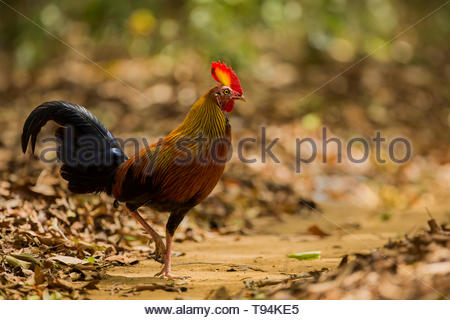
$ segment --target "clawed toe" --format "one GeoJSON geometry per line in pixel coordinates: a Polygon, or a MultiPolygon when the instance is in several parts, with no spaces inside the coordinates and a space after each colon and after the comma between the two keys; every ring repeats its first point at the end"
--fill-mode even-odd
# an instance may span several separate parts
{"type": "Polygon", "coordinates": [[[163,270],[154,275],[156,276],[154,277],[158,277],[162,279],[167,279],[180,280],[184,280],[190,278],[190,276],[186,276],[174,275],[169,272],[166,272],[163,270]]]}

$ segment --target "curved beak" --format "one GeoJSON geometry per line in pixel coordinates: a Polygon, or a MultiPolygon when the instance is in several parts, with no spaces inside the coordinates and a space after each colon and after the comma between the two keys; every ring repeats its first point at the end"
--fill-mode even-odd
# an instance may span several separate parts
{"type": "Polygon", "coordinates": [[[246,102],[246,100],[244,96],[245,95],[237,95],[233,96],[233,99],[236,100],[242,100],[240,101],[246,102]]]}

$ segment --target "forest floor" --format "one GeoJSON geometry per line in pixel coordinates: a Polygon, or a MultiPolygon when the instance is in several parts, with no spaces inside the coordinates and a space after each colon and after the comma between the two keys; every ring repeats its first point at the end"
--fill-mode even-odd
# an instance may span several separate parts
{"type": "MultiPolygon", "coordinates": [[[[192,70],[190,79],[174,77],[172,71],[162,72],[159,60],[125,60],[116,62],[110,72],[152,95],[153,102],[148,102],[120,82],[106,76],[93,66],[67,56],[59,69],[49,64],[34,77],[16,74],[0,92],[2,114],[0,124],[0,299],[262,299],[448,299],[450,292],[450,247],[449,212],[450,159],[447,124],[443,125],[445,100],[429,103],[430,96],[445,97],[447,87],[430,81],[426,87],[417,81],[417,69],[383,67],[369,64],[345,79],[346,94],[323,90],[320,99],[310,105],[299,104],[301,83],[275,88],[247,81],[246,96],[250,97],[245,107],[235,109],[230,118],[233,130],[233,146],[249,136],[261,141],[263,126],[269,140],[279,139],[273,150],[280,162],[262,161],[260,144],[249,144],[244,153],[259,160],[252,164],[242,163],[235,152],[223,176],[210,196],[190,212],[175,234],[173,273],[191,276],[187,281],[168,281],[153,277],[162,265],[147,257],[154,246],[141,226],[121,208],[115,209],[111,198],[101,195],[76,195],[69,192],[58,171],[59,164],[43,162],[21,152],[20,143],[21,128],[28,113],[43,101],[64,100],[87,106],[116,137],[156,141],[180,123],[195,98],[204,92],[209,73],[205,68],[204,78],[193,77],[203,60],[188,58],[176,64],[192,70]],[[388,159],[388,142],[397,137],[408,137],[413,146],[413,155],[408,162],[401,164],[391,161],[380,163],[375,159],[375,146],[371,143],[369,160],[355,164],[344,155],[341,163],[339,148],[331,146],[326,155],[321,152],[323,145],[322,125],[330,129],[328,137],[338,137],[343,143],[356,136],[370,140],[375,132],[383,129],[382,158],[388,159]],[[317,144],[317,159],[296,172],[296,138],[311,137],[317,144]],[[302,261],[286,257],[290,254],[321,250],[321,259],[302,261]],[[367,74],[376,74],[376,78],[390,81],[372,81],[355,92],[353,84],[367,79],[367,74]],[[442,228],[429,231],[427,210],[442,228]],[[175,93],[188,91],[193,98],[185,99],[175,93]],[[381,92],[382,101],[374,99],[381,92]],[[403,88],[404,79],[411,81],[403,88]]],[[[163,235],[167,216],[142,207],[139,213],[163,235]]],[[[312,68],[309,75],[302,69],[302,79],[316,78],[318,68],[312,68]]],[[[39,134],[43,139],[52,134],[54,127],[50,125],[39,134]]],[[[49,147],[42,141],[38,141],[37,156],[49,147]]],[[[137,150],[125,150],[129,156],[137,150]]]]}
{"type": "MultiPolygon", "coordinates": [[[[190,279],[173,281],[156,278],[154,274],[160,270],[160,264],[152,260],[142,260],[136,265],[112,267],[106,271],[106,275],[97,285],[98,290],[90,290],[86,297],[92,299],[226,299],[245,295],[246,287],[243,283],[273,280],[275,286],[279,280],[317,270],[327,271],[336,269],[344,255],[367,254],[382,246],[389,240],[401,239],[405,234],[416,233],[425,226],[428,219],[427,212],[405,212],[388,221],[381,221],[377,215],[369,211],[354,213],[351,221],[345,213],[361,209],[355,208],[325,207],[322,215],[300,216],[285,216],[280,219],[269,217],[265,219],[258,219],[250,235],[214,235],[201,242],[185,241],[175,244],[175,250],[183,255],[173,258],[173,273],[179,275],[189,275],[190,279]],[[312,261],[300,261],[287,257],[288,254],[307,251],[321,251],[321,259],[312,261]],[[328,235],[314,235],[308,229],[314,226],[328,235]]],[[[448,218],[445,210],[433,210],[433,216],[438,220],[448,218]]]]}

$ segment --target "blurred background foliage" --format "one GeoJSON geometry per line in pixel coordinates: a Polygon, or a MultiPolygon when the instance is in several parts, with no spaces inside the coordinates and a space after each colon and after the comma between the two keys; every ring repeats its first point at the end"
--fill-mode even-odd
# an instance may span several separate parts
{"type": "MultiPolygon", "coordinates": [[[[339,0],[243,0],[135,1],[99,0],[74,2],[68,0],[50,1],[7,0],[17,11],[28,17],[57,37],[68,39],[75,32],[84,33],[90,41],[86,44],[96,54],[92,58],[104,60],[120,57],[135,57],[161,54],[173,56],[183,55],[186,50],[194,50],[208,60],[219,56],[235,65],[252,67],[266,53],[280,55],[287,61],[302,64],[313,64],[333,61],[347,63],[373,51],[396,36],[400,31],[416,22],[444,1],[402,1],[380,0],[357,1],[339,0]]],[[[33,68],[58,54],[65,46],[24,17],[2,4],[1,45],[12,53],[18,67],[33,68]]],[[[372,58],[384,62],[411,63],[431,63],[434,56],[422,56],[422,52],[441,47],[450,35],[449,8],[445,7],[409,33],[406,39],[392,42],[375,52],[372,58]]]]}
{"type": "MultiPolygon", "coordinates": [[[[0,44],[3,58],[11,62],[3,64],[11,71],[16,68],[32,72],[73,49],[103,66],[117,59],[134,59],[152,56],[159,58],[161,64],[171,66],[194,54],[200,57],[199,62],[220,58],[230,63],[252,82],[282,90],[294,85],[299,94],[304,96],[338,73],[365,56],[370,55],[359,68],[354,68],[319,92],[304,99],[292,99],[290,109],[280,113],[280,117],[313,113],[308,119],[318,124],[316,113],[323,117],[326,111],[325,122],[341,122],[340,102],[349,96],[359,105],[363,105],[368,116],[380,125],[393,117],[408,122],[404,115],[406,110],[412,116],[408,125],[417,125],[416,121],[425,112],[433,111],[435,124],[442,130],[447,130],[450,120],[448,103],[436,101],[442,108],[433,108],[435,92],[424,92],[419,99],[423,105],[412,107],[408,98],[397,112],[389,110],[393,101],[379,92],[381,81],[401,87],[406,83],[421,87],[425,85],[444,85],[442,78],[449,79],[449,65],[450,9],[446,6],[397,38],[398,34],[445,2],[436,0],[426,1],[415,0],[407,1],[377,0],[359,1],[337,0],[221,0],[115,1],[97,0],[76,2],[67,0],[55,1],[17,0],[7,1],[17,12],[1,3],[0,44]],[[404,70],[405,79],[391,79],[389,68],[404,70]],[[379,65],[379,70],[370,67],[379,65]]],[[[405,94],[400,87],[399,94],[405,94]]]]}

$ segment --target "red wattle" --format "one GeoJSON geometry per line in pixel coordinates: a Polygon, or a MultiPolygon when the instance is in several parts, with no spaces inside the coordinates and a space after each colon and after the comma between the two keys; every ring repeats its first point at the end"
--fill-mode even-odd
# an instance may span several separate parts
{"type": "Polygon", "coordinates": [[[223,110],[223,111],[227,112],[231,112],[233,110],[234,106],[234,100],[229,101],[227,104],[224,105],[223,110]]]}

